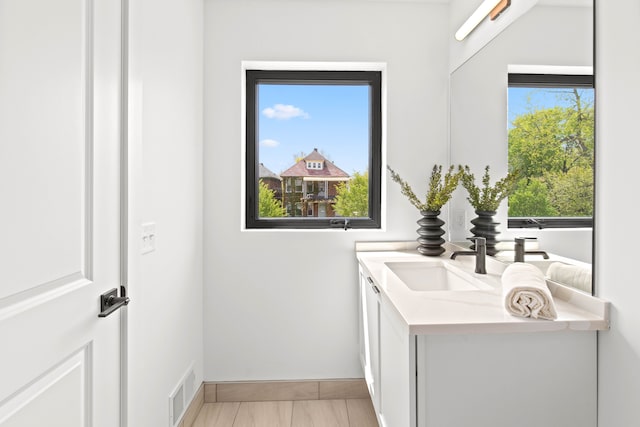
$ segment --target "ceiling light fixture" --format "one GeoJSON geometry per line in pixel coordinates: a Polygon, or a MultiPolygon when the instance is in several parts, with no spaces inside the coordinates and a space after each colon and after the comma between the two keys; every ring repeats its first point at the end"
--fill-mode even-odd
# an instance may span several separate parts
{"type": "Polygon", "coordinates": [[[466,21],[462,25],[455,34],[455,39],[459,41],[463,41],[474,28],[503,0],[484,0],[482,3],[466,21]]]}
{"type": "Polygon", "coordinates": [[[494,20],[511,5],[511,0],[501,0],[491,11],[489,15],[490,19],[494,20]]]}

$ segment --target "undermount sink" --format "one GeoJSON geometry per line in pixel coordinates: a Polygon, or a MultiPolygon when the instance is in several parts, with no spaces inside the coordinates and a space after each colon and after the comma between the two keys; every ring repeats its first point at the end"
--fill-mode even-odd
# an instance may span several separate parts
{"type": "Polygon", "coordinates": [[[470,290],[490,290],[492,287],[458,269],[450,264],[441,261],[435,262],[417,262],[401,261],[399,262],[385,262],[385,264],[409,289],[420,292],[427,291],[447,291],[470,290]]]}

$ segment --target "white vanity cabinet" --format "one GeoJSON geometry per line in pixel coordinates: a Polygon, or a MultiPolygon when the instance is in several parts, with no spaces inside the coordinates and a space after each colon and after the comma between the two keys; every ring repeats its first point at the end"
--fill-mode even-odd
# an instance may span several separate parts
{"type": "Polygon", "coordinates": [[[415,365],[413,345],[407,332],[391,306],[381,298],[380,291],[371,278],[360,268],[360,287],[360,358],[372,402],[380,425],[388,427],[415,425],[415,400],[411,397],[415,384],[415,377],[410,374],[415,365]]]}
{"type": "MultiPolygon", "coordinates": [[[[597,427],[597,331],[608,329],[608,303],[564,288],[554,289],[559,318],[555,321],[516,318],[503,311],[499,291],[407,293],[384,268],[385,259],[378,255],[359,255],[360,323],[360,352],[366,380],[380,426],[387,427],[597,427]]],[[[405,252],[389,254],[406,259],[413,254],[405,252]]]]}

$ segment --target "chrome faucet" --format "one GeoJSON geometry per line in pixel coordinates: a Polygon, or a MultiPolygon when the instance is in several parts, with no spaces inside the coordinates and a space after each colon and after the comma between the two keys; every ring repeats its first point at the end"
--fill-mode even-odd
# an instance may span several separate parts
{"type": "Polygon", "coordinates": [[[475,255],[475,273],[482,274],[486,274],[486,239],[483,237],[474,237],[469,240],[473,240],[475,244],[475,250],[471,251],[456,251],[451,254],[450,258],[455,259],[459,255],[475,255]]]}
{"type": "Polygon", "coordinates": [[[548,254],[544,251],[525,251],[525,240],[534,240],[537,238],[525,237],[520,238],[515,238],[515,242],[514,251],[515,251],[514,258],[514,262],[524,262],[525,254],[542,255],[544,259],[549,259],[548,254]]]}

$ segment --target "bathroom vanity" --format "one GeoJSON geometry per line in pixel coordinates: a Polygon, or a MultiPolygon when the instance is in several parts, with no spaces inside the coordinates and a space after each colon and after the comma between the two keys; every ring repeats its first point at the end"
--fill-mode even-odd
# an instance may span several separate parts
{"type": "Polygon", "coordinates": [[[515,317],[504,310],[500,277],[507,264],[490,257],[486,260],[487,274],[475,274],[473,257],[448,258],[451,253],[462,248],[446,243],[447,252],[439,257],[424,257],[415,250],[416,243],[356,243],[356,251],[359,264],[360,320],[360,355],[365,377],[380,425],[386,427],[540,427],[595,427],[597,423],[597,354],[596,331],[608,329],[608,303],[578,290],[548,282],[559,318],[554,321],[515,317]]]}

